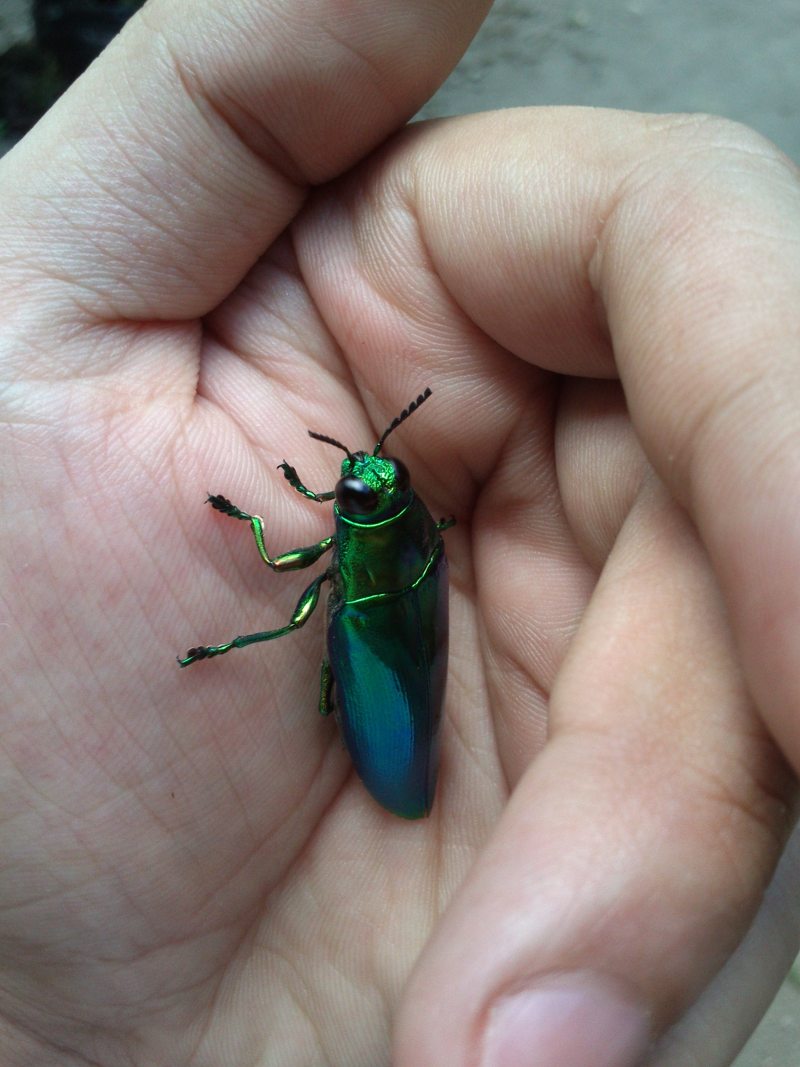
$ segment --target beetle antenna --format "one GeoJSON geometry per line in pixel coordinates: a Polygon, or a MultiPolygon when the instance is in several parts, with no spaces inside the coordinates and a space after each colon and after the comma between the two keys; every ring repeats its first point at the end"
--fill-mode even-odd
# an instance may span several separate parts
{"type": "Polygon", "coordinates": [[[423,392],[403,410],[399,416],[394,419],[382,435],[374,450],[373,455],[377,456],[381,449],[387,437],[419,407],[433,393],[429,386],[423,392]]]}
{"type": "Polygon", "coordinates": [[[308,430],[309,437],[332,445],[344,451],[347,455],[352,464],[355,462],[354,456],[346,446],[337,440],[323,434],[308,430]]]}

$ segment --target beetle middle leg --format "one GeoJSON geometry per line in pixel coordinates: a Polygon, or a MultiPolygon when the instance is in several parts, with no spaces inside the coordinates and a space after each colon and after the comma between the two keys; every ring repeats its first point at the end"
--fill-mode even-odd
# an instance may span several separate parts
{"type": "Polygon", "coordinates": [[[263,561],[274,571],[290,571],[308,567],[317,561],[334,543],[334,537],[330,536],[313,545],[292,550],[274,557],[270,556],[265,546],[263,520],[261,516],[248,514],[240,509],[223,495],[208,495],[208,501],[214,509],[234,518],[249,522],[259,553],[263,561]]]}
{"type": "Polygon", "coordinates": [[[288,624],[277,629],[239,636],[227,643],[216,646],[200,646],[189,649],[184,658],[178,658],[179,667],[186,667],[200,660],[211,658],[224,654],[234,648],[242,648],[252,644],[272,640],[302,627],[314,611],[318,603],[321,584],[330,577],[327,571],[315,578],[302,594],[288,624]]]}

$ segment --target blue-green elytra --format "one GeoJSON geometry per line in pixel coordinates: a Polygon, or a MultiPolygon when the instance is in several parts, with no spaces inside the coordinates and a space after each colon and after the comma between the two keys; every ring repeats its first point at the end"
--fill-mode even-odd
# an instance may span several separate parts
{"type": "Polygon", "coordinates": [[[311,437],[339,448],[346,454],[335,490],[318,494],[308,489],[285,459],[279,466],[291,487],[315,502],[334,501],[335,532],[318,543],[271,557],[265,547],[263,518],[243,512],[222,495],[208,495],[213,509],[249,523],[261,558],[274,572],[308,568],[330,549],[330,566],[304,590],[288,623],[277,629],[240,636],[222,645],[192,647],[179,662],[180,667],[287,634],[303,626],[316,608],[323,581],[331,584],[327,610],[327,655],[321,669],[319,711],[326,716],[334,712],[357,773],[374,799],[386,809],[410,820],[430,814],[438,773],[439,728],[447,674],[448,636],[448,576],[442,533],[455,519],[435,520],[411,486],[409,472],[401,461],[380,454],[387,437],[431,395],[429,387],[393,420],[381,436],[372,453],[352,452],[336,439],[308,430],[311,437]]]}

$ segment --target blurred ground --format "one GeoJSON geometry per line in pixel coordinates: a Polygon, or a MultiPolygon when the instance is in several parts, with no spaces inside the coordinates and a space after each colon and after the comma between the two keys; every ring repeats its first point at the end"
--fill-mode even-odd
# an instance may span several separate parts
{"type": "Polygon", "coordinates": [[[762,1023],[735,1062],[734,1067],[800,1067],[800,983],[787,979],[762,1023]]]}
{"type": "Polygon", "coordinates": [[[11,45],[28,39],[34,30],[30,10],[30,0],[0,0],[0,62],[2,62],[2,52],[11,45]]]}
{"type": "Polygon", "coordinates": [[[703,0],[545,0],[496,0],[495,6],[459,67],[422,113],[428,117],[528,104],[579,104],[650,111],[706,111],[751,124],[800,163],[800,123],[797,116],[800,97],[800,4],[795,0],[703,0]]]}
{"type": "MultiPolygon", "coordinates": [[[[421,113],[424,118],[529,104],[577,104],[651,111],[710,111],[747,123],[777,143],[793,159],[800,163],[800,61],[800,4],[795,0],[703,0],[549,0],[497,0],[494,10],[456,71],[421,113]]],[[[756,1034],[736,1061],[735,1067],[800,1067],[800,982],[787,981],[756,1034]]],[[[5,49],[31,35],[30,0],[0,0],[0,70],[5,49]]]]}

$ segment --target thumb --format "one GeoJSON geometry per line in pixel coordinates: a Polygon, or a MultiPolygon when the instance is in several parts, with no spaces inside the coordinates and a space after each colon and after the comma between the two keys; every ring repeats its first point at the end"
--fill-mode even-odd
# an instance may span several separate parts
{"type": "Polygon", "coordinates": [[[397,1031],[397,1067],[632,1067],[643,1064],[654,1040],[688,1008],[734,948],[752,918],[785,839],[793,781],[756,717],[738,671],[723,609],[703,551],[688,520],[659,487],[650,486],[629,515],[551,696],[551,739],[518,786],[488,848],[449,909],[411,979],[397,1031]]]}

